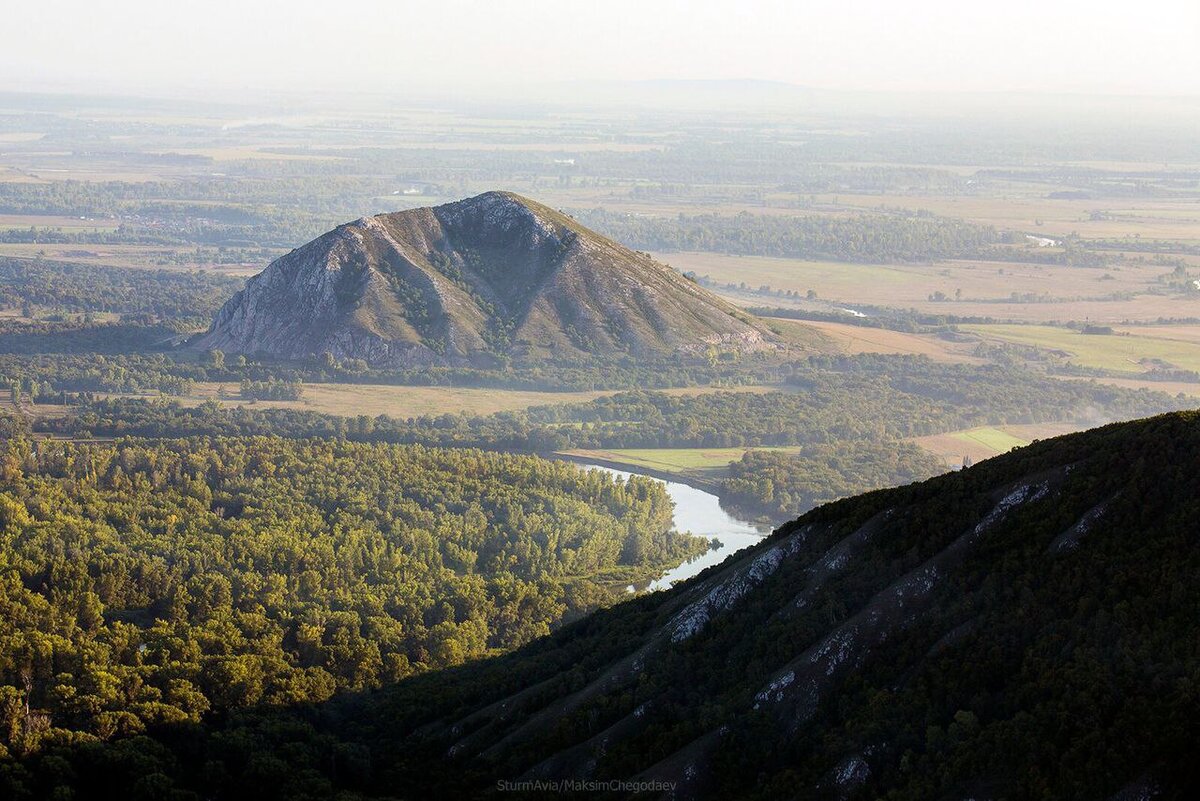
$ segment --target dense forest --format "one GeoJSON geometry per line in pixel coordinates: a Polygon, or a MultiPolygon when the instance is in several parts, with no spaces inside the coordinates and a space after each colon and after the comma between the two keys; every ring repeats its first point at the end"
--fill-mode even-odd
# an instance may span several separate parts
{"type": "Polygon", "coordinates": [[[159,270],[133,270],[36,259],[28,260],[0,257],[0,309],[28,310],[30,316],[48,310],[59,313],[109,313],[134,316],[140,315],[206,325],[220,305],[241,286],[240,280],[212,273],[159,270]]]}
{"type": "Polygon", "coordinates": [[[722,501],[734,507],[777,520],[785,516],[800,514],[818,505],[878,488],[907,484],[945,472],[946,468],[941,459],[909,442],[891,439],[850,441],[807,446],[798,452],[752,450],[731,464],[719,490],[722,501]]]}
{"type": "Polygon", "coordinates": [[[196,380],[203,380],[209,371],[201,365],[180,363],[161,353],[126,353],[130,342],[148,345],[147,338],[155,338],[161,348],[163,329],[156,327],[101,324],[82,326],[72,326],[58,330],[51,336],[19,331],[0,333],[0,383],[9,386],[19,386],[26,397],[48,403],[62,403],[64,393],[94,393],[101,392],[134,393],[143,392],[182,395],[191,391],[196,380]],[[79,353],[44,351],[47,341],[78,346],[87,352],[79,353]],[[116,352],[104,354],[106,343],[116,352]]]}
{"type": "Polygon", "coordinates": [[[908,483],[944,471],[941,461],[904,439],[980,426],[1072,420],[1081,426],[1095,420],[1137,416],[1175,409],[1187,402],[1164,394],[1032,376],[1019,370],[941,365],[922,359],[860,357],[827,361],[821,369],[792,375],[793,391],[765,393],[723,392],[678,396],[655,392],[622,393],[583,403],[550,405],[483,416],[451,414],[404,419],[381,416],[342,417],[295,409],[225,408],[213,400],[191,408],[168,400],[111,399],[80,403],[70,414],[39,420],[38,430],[73,437],[278,436],[292,438],[321,437],[439,447],[468,447],[511,452],[544,453],[574,448],[680,448],[802,446],[800,453],[752,452],[730,466],[729,475],[714,488],[723,501],[749,514],[778,520],[824,502],[875,488],[908,483]]]}
{"type": "Polygon", "coordinates": [[[624,392],[583,403],[549,405],[485,416],[451,414],[405,419],[378,416],[339,417],[298,410],[240,408],[223,411],[213,403],[187,409],[167,401],[110,400],[82,404],[73,415],[41,421],[40,429],[57,434],[160,437],[167,436],[268,434],[292,437],[330,436],[369,441],[541,451],[582,448],[779,446],[918,436],[978,426],[1073,420],[1080,422],[1136,417],[1179,408],[1187,402],[1167,394],[1049,378],[1013,368],[946,365],[918,357],[861,356],[810,360],[787,375],[789,391],[768,393],[716,392],[694,395],[670,395],[658,392],[624,392]]]}
{"type": "Polygon", "coordinates": [[[13,425],[0,445],[0,753],[25,756],[47,747],[131,735],[156,724],[201,720],[205,714],[250,706],[321,702],[339,691],[377,687],[412,674],[511,649],[620,596],[629,580],[650,576],[708,547],[704,540],[671,531],[671,504],[660,483],[635,477],[627,481],[530,456],[266,437],[82,444],[28,441],[13,425]]]}

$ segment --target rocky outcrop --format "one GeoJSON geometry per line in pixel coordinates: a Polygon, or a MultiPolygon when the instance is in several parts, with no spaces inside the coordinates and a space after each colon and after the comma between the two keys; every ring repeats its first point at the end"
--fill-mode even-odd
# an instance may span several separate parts
{"type": "Polygon", "coordinates": [[[745,351],[775,347],[769,335],[753,319],[662,264],[587,229],[568,216],[511,193],[491,192],[455,203],[365,218],[345,224],[273,262],[218,312],[209,330],[190,342],[190,347],[304,360],[329,352],[336,358],[360,358],[375,366],[409,367],[434,364],[486,366],[500,357],[527,359],[629,355],[651,357],[704,353],[712,345],[722,350],[745,351]]]}

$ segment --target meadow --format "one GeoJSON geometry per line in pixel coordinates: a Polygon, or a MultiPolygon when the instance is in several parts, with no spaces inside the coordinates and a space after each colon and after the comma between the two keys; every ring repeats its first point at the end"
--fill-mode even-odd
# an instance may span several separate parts
{"type": "Polygon", "coordinates": [[[686,481],[710,482],[722,478],[730,464],[740,459],[748,450],[763,450],[783,452],[798,452],[798,447],[760,447],[756,448],[732,447],[728,448],[697,448],[611,449],[571,449],[559,453],[579,461],[594,460],[609,466],[670,476],[686,481]]]}
{"type": "Polygon", "coordinates": [[[1035,440],[1050,438],[1080,430],[1080,426],[1069,423],[1050,423],[1046,424],[1016,425],[993,427],[987,426],[915,438],[911,441],[944,460],[948,468],[954,469],[962,466],[965,456],[975,463],[1026,445],[1035,440]]]}
{"type": "Polygon", "coordinates": [[[188,395],[177,399],[187,407],[214,400],[225,406],[246,405],[255,408],[286,408],[352,416],[364,415],[373,417],[383,415],[402,418],[447,414],[489,414],[502,411],[513,411],[546,404],[586,402],[613,393],[604,391],[586,392],[551,392],[481,388],[318,383],[305,384],[300,400],[248,400],[240,398],[237,384],[198,383],[188,395]]]}
{"type": "MultiPolygon", "coordinates": [[[[615,394],[616,390],[578,391],[543,391],[491,388],[332,383],[305,383],[300,400],[248,400],[241,397],[238,385],[199,381],[187,395],[171,398],[188,407],[212,401],[227,407],[299,409],[321,413],[351,416],[388,416],[400,419],[447,414],[483,415],[506,411],[517,411],[535,406],[580,403],[615,394]]],[[[758,393],[778,391],[777,387],[747,385],[734,387],[683,387],[664,390],[669,395],[691,395],[715,392],[745,392],[758,393]]],[[[120,397],[141,397],[133,394],[120,397]]]]}
{"type": "Polygon", "coordinates": [[[782,326],[785,330],[796,329],[816,331],[823,335],[826,352],[851,355],[869,353],[925,356],[936,361],[972,364],[984,361],[969,355],[971,344],[953,341],[928,334],[918,334],[825,321],[798,321],[781,318],[771,318],[770,323],[782,326]]]}
{"type": "Polygon", "coordinates": [[[863,264],[707,253],[657,253],[656,257],[676,268],[710,280],[708,287],[744,305],[783,305],[831,311],[863,305],[917,310],[925,313],[1029,322],[1084,320],[1114,323],[1195,316],[1200,310],[1196,300],[1163,293],[1160,278],[1169,270],[1153,263],[1121,265],[1106,269],[1006,262],[959,260],[921,264],[863,264]],[[789,291],[801,296],[794,301],[785,296],[789,291]],[[816,293],[813,300],[805,299],[810,291],[816,293]],[[1023,299],[1012,299],[1015,292],[1023,299]]]}
{"type": "Polygon", "coordinates": [[[1152,326],[1128,328],[1113,334],[1085,334],[1075,330],[1048,326],[1022,325],[970,325],[963,328],[984,338],[1042,349],[1062,361],[1082,366],[1132,374],[1144,373],[1154,369],[1171,369],[1200,371],[1200,342],[1186,338],[1196,329],[1192,326],[1184,326],[1173,338],[1174,328],[1169,326],[1152,326]]]}

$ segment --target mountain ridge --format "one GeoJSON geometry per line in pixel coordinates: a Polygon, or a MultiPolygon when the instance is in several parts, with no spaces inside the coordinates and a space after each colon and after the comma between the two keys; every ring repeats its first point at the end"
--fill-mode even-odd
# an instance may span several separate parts
{"type": "Polygon", "coordinates": [[[190,347],[304,360],[328,353],[339,359],[356,358],[375,366],[493,366],[507,359],[588,359],[624,353],[641,358],[703,355],[710,347],[740,352],[776,348],[773,337],[753,318],[656,261],[591,231],[560,212],[510,192],[489,192],[463,201],[363,218],[342,225],[273,262],[218,312],[208,331],[191,341],[190,347]]]}
{"type": "MultiPolygon", "coordinates": [[[[372,696],[342,709],[376,753],[420,752],[430,791],[478,792],[500,778],[524,781],[611,780],[666,783],[669,797],[968,798],[1170,798],[1190,774],[1191,717],[1200,703],[1200,639],[1189,617],[1200,560],[1191,514],[1198,510],[1195,451],[1200,442],[1200,414],[1180,413],[1110,426],[1035,444],[961,472],[828,504],[777,530],[767,541],[677,587],[598,614],[516,654],[372,696]],[[419,709],[416,696],[435,687],[445,698],[419,709]]],[[[389,778],[411,777],[407,757],[384,771],[389,778]]]]}
{"type": "Polygon", "coordinates": [[[182,798],[415,798],[540,797],[576,789],[581,797],[622,797],[954,801],[969,799],[1159,801],[1190,798],[1200,776],[1200,529],[1200,412],[1190,411],[1121,423],[1040,442],[926,481],[848,498],[813,509],[753,546],[669,590],[638,596],[573,622],[512,652],[310,704],[249,706],[189,722],[158,722],[128,738],[65,740],[27,760],[30,777],[67,776],[81,798],[114,798],[110,788],[151,787],[182,798]]]}

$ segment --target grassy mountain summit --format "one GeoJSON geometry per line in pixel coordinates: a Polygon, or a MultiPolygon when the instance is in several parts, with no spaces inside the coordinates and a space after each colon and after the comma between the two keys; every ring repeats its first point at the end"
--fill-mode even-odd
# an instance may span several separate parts
{"type": "Polygon", "coordinates": [[[343,225],[273,262],[218,312],[209,331],[194,341],[195,347],[305,359],[328,352],[339,358],[361,358],[373,365],[494,364],[498,356],[535,359],[552,354],[558,358],[625,353],[642,357],[701,354],[711,346],[740,351],[772,347],[767,333],[749,316],[656,261],[589,230],[566,215],[513,193],[492,192],[441,206],[378,215],[343,225]]]}

